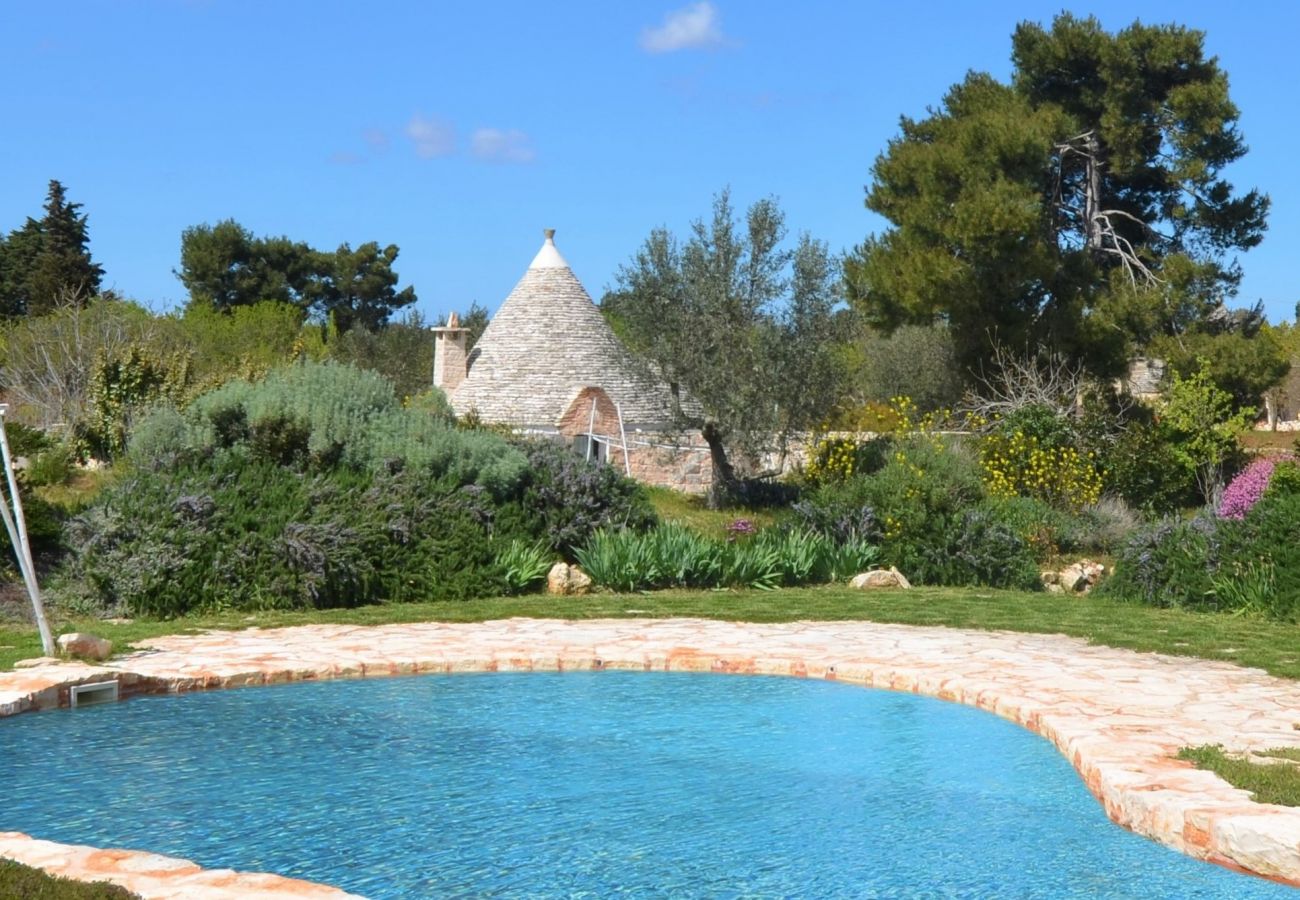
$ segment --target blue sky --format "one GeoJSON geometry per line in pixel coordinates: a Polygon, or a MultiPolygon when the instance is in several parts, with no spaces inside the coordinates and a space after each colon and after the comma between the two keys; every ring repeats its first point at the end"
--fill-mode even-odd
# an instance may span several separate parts
{"type": "MultiPolygon", "coordinates": [[[[418,308],[431,318],[478,301],[494,310],[523,272],[548,227],[556,227],[558,246],[596,299],[654,226],[683,231],[728,184],[739,207],[768,194],[780,199],[792,232],[806,231],[843,251],[883,225],[861,205],[872,161],[896,132],[899,114],[920,115],[970,68],[1008,75],[1011,31],[1021,19],[1049,22],[1061,3],[739,2],[334,2],[330,0],[0,0],[0,229],[7,231],[39,213],[49,178],[60,179],[89,215],[93,255],[107,270],[106,284],[158,310],[186,299],[174,275],[183,227],[232,217],[258,234],[283,234],[325,249],[372,240],[401,247],[396,269],[420,296],[418,308]]],[[[1261,246],[1244,255],[1241,304],[1263,299],[1271,320],[1290,319],[1300,295],[1293,260],[1300,243],[1300,168],[1295,165],[1300,4],[1105,3],[1068,7],[1115,30],[1133,22],[1176,22],[1207,31],[1207,47],[1229,74],[1250,153],[1228,173],[1239,187],[1259,186],[1274,199],[1269,232],[1261,246]]]]}

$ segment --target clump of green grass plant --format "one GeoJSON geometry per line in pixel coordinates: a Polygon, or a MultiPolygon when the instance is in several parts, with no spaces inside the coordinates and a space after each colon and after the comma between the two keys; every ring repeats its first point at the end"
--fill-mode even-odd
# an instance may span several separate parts
{"type": "Polygon", "coordinates": [[[1300,748],[1281,748],[1256,752],[1254,756],[1281,761],[1277,762],[1257,762],[1245,756],[1228,754],[1220,744],[1183,748],[1178,755],[1178,759],[1192,762],[1197,768],[1211,771],[1235,787],[1250,791],[1253,800],[1260,803],[1293,806],[1300,806],[1300,768],[1292,763],[1300,761],[1300,748]]]}

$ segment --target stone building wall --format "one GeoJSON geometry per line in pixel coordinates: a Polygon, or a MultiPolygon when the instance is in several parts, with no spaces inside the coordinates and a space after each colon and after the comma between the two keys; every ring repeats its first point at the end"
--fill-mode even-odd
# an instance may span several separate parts
{"type": "MultiPolygon", "coordinates": [[[[633,478],[645,484],[669,488],[691,494],[703,494],[708,492],[713,482],[712,460],[707,446],[698,432],[668,437],[639,433],[628,435],[628,467],[633,478]]],[[[610,448],[609,463],[620,469],[624,466],[622,447],[615,441],[610,448]]]]}

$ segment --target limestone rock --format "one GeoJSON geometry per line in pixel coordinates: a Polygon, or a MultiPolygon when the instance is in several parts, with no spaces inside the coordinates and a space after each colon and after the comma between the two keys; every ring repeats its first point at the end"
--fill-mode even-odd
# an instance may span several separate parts
{"type": "Polygon", "coordinates": [[[549,571],[547,579],[547,593],[555,595],[581,595],[589,593],[592,586],[592,579],[578,567],[558,562],[549,571]]]}
{"type": "Polygon", "coordinates": [[[897,568],[891,567],[887,569],[875,569],[856,575],[850,582],[850,587],[857,589],[890,588],[901,589],[911,589],[910,583],[897,568]]]}
{"type": "Polygon", "coordinates": [[[1082,594],[1090,591],[1092,587],[1100,581],[1105,572],[1104,565],[1088,560],[1083,560],[1067,566],[1058,572],[1043,572],[1041,577],[1045,587],[1049,592],[1082,594]]]}
{"type": "Polygon", "coordinates": [[[106,659],[112,654],[112,642],[88,633],[75,632],[58,636],[57,643],[61,652],[70,656],[99,661],[106,659]]]}

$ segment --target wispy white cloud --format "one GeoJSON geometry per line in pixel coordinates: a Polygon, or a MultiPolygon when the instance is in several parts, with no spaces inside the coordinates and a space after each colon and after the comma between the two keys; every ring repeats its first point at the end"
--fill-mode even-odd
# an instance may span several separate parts
{"type": "Polygon", "coordinates": [[[405,134],[413,143],[417,155],[425,160],[452,155],[456,149],[455,129],[453,125],[435,117],[426,117],[417,112],[405,126],[405,134]]]}
{"type": "Polygon", "coordinates": [[[366,161],[364,157],[354,152],[348,151],[339,151],[330,155],[329,162],[338,165],[359,165],[366,161]]]}
{"type": "Polygon", "coordinates": [[[533,162],[536,157],[536,153],[527,134],[519,130],[504,130],[493,128],[479,128],[473,132],[470,142],[470,151],[475,158],[489,162],[525,164],[533,162]]]}
{"type": "Polygon", "coordinates": [[[709,0],[704,0],[668,13],[659,27],[647,27],[641,32],[640,45],[647,52],[657,54],[687,49],[705,49],[722,45],[725,41],[717,8],[709,0]]]}
{"type": "Polygon", "coordinates": [[[368,128],[363,131],[362,136],[366,144],[375,151],[380,152],[387,150],[390,142],[388,134],[384,129],[378,128],[368,128]]]}

